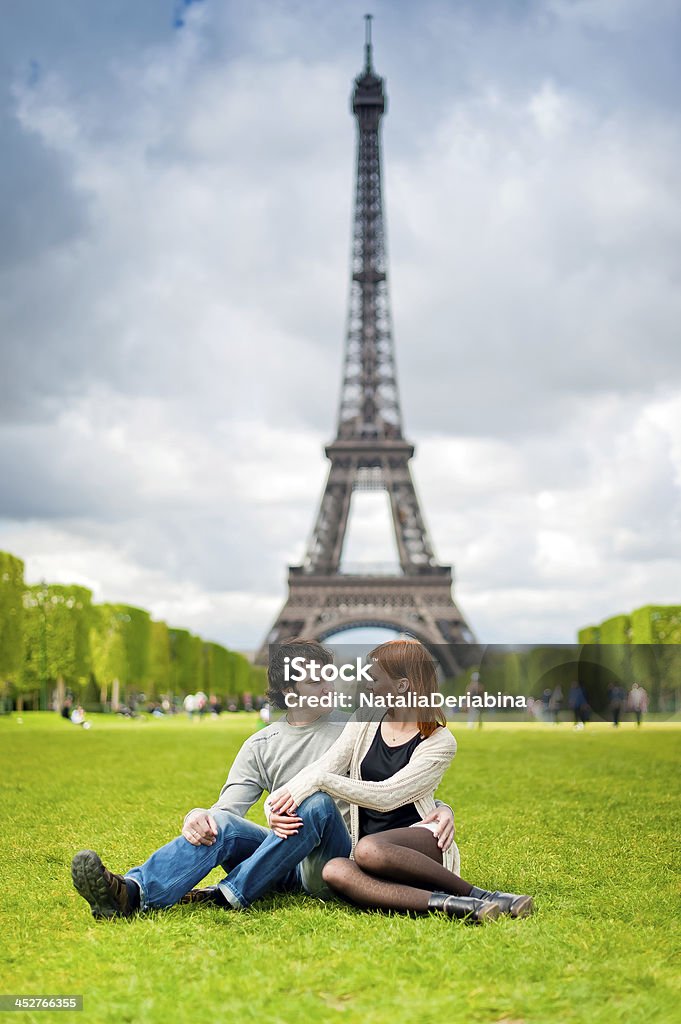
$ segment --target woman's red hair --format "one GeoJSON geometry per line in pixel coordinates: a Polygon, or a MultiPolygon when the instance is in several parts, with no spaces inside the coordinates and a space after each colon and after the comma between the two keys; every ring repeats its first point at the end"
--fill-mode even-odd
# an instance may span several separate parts
{"type": "MultiPolygon", "coordinates": [[[[369,657],[383,669],[392,680],[404,678],[408,680],[411,691],[418,696],[428,696],[438,691],[437,674],[434,661],[426,649],[417,639],[397,639],[383,643],[370,652],[369,657]]],[[[427,738],[440,726],[446,726],[447,720],[441,708],[423,709],[418,712],[422,717],[416,721],[422,737],[427,738]]]]}

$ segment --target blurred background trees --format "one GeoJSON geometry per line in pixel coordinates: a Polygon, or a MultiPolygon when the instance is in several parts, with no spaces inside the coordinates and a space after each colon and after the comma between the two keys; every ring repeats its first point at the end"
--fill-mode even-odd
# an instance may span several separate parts
{"type": "Polygon", "coordinates": [[[221,705],[244,703],[244,696],[265,694],[267,676],[261,667],[252,665],[246,656],[195,635],[184,629],[169,628],[165,622],[152,620],[149,611],[128,604],[93,604],[91,591],[82,586],[45,583],[29,585],[24,582],[24,563],[13,555],[0,551],[0,710],[61,708],[68,696],[91,711],[165,703],[179,705],[187,694],[201,690],[216,697],[221,705]]]}

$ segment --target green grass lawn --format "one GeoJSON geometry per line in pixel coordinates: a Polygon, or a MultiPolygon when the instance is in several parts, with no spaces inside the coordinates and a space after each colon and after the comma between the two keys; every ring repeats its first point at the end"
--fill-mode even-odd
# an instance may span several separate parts
{"type": "MultiPolygon", "coordinates": [[[[92,716],[93,728],[86,732],[52,715],[29,714],[0,719],[1,884],[0,993],[85,995],[84,1021],[246,1021],[445,1022],[514,1024],[548,1022],[670,1022],[680,1020],[678,867],[680,726],[676,724],[612,727],[594,723],[578,734],[568,726],[502,725],[473,731],[454,727],[460,749],[438,795],[455,806],[463,876],[478,884],[534,894],[539,912],[532,918],[475,928],[440,917],[411,918],[362,912],[301,897],[274,897],[244,913],[181,906],[129,920],[95,921],[70,882],[70,860],[79,848],[95,848],[112,870],[125,871],[178,833],[186,809],[213,803],[237,748],[256,725],[251,717],[233,716],[191,724],[184,719],[128,721],[92,716]]],[[[55,1014],[25,1012],[22,1019],[48,1021],[55,1014]]]]}

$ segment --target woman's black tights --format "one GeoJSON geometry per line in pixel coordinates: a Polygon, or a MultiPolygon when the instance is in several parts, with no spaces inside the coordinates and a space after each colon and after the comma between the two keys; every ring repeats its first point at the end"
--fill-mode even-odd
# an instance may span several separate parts
{"type": "Polygon", "coordinates": [[[430,897],[434,891],[445,892],[461,896],[469,896],[472,886],[442,865],[442,851],[438,848],[437,839],[430,830],[419,827],[412,828],[406,827],[366,836],[357,843],[354,854],[354,861],[346,858],[333,858],[323,868],[323,878],[334,891],[353,904],[381,909],[420,912],[427,911],[430,897]]]}

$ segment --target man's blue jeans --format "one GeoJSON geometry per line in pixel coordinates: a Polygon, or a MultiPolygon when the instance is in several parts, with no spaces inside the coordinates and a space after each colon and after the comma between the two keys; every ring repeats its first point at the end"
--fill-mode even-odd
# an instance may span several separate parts
{"type": "Polygon", "coordinates": [[[267,829],[227,811],[213,812],[218,830],[216,841],[211,846],[195,846],[180,836],[158,850],[142,865],[127,872],[125,876],[136,881],[141,889],[141,910],[169,907],[176,903],[215,867],[221,866],[230,876],[219,885],[231,905],[243,908],[270,890],[289,892],[304,891],[322,898],[330,894],[321,877],[322,866],[335,856],[349,856],[351,844],[347,828],[333,800],[326,794],[316,793],[301,804],[298,813],[304,823],[297,835],[281,840],[267,829]],[[256,862],[254,854],[260,854],[261,847],[266,847],[256,862]]]}
{"type": "Polygon", "coordinates": [[[254,853],[237,865],[219,885],[224,896],[233,907],[243,909],[271,890],[290,892],[304,892],[322,898],[328,898],[333,895],[322,879],[322,867],[333,857],[349,857],[351,850],[351,839],[342,816],[332,798],[324,793],[318,791],[302,802],[296,813],[304,822],[298,833],[283,839],[270,832],[254,853]]]}

